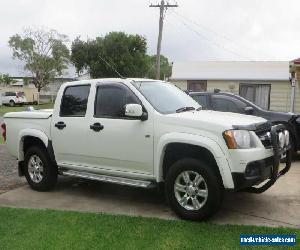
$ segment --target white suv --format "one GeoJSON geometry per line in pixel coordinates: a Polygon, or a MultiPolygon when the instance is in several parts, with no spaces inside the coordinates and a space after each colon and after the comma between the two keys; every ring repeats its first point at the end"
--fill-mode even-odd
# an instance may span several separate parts
{"type": "Polygon", "coordinates": [[[15,106],[16,105],[21,105],[21,106],[26,103],[27,103],[27,98],[26,100],[25,93],[23,92],[15,92],[11,91],[13,92],[5,92],[1,94],[2,96],[2,104],[5,105],[15,106]]]}

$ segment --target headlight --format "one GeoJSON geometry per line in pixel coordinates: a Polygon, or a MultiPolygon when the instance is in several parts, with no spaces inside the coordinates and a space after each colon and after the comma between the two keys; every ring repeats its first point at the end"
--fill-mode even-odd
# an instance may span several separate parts
{"type": "Polygon", "coordinates": [[[289,131],[287,130],[284,131],[285,139],[285,146],[288,146],[290,142],[290,138],[289,131]]]}
{"type": "Polygon", "coordinates": [[[229,130],[224,132],[224,138],[229,149],[247,149],[252,147],[252,145],[251,134],[246,130],[229,130]]]}

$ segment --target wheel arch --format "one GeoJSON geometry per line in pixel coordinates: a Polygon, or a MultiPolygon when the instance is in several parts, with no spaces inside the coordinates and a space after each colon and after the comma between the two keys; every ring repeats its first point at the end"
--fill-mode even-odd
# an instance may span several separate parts
{"type": "Polygon", "coordinates": [[[33,145],[37,145],[45,147],[45,149],[47,149],[49,140],[47,135],[43,132],[39,130],[33,129],[24,129],[26,130],[22,130],[19,134],[19,141],[18,160],[23,162],[26,149],[33,145]]]}
{"type": "Polygon", "coordinates": [[[217,172],[216,173],[220,175],[224,188],[233,188],[234,185],[231,172],[230,167],[228,163],[226,155],[219,144],[215,141],[207,137],[197,135],[181,133],[175,133],[163,136],[159,142],[156,152],[157,156],[155,160],[155,166],[154,173],[157,178],[157,182],[163,182],[166,170],[174,160],[178,160],[184,157],[190,157],[199,158],[200,154],[202,156],[212,164],[217,172]],[[173,159],[168,159],[169,155],[173,155],[173,159]]]}

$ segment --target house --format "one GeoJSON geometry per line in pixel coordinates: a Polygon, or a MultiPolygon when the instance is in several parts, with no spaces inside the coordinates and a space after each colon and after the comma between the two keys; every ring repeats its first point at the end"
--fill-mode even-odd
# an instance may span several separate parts
{"type": "MultiPolygon", "coordinates": [[[[18,76],[14,76],[10,77],[16,82],[13,83],[9,86],[0,86],[0,93],[9,91],[24,92],[25,95],[28,102],[31,103],[37,102],[38,98],[38,91],[36,87],[32,83],[32,78],[30,77],[24,76],[26,77],[18,76]]],[[[68,76],[64,77],[58,77],[56,78],[41,90],[39,98],[41,103],[42,102],[53,102],[60,87],[64,82],[74,81],[76,77],[71,77],[68,76]]]]}
{"type": "MultiPolygon", "coordinates": [[[[173,64],[172,76],[170,77],[170,81],[183,90],[194,91],[211,91],[217,89],[238,94],[266,109],[288,112],[291,107],[291,91],[292,89],[290,80],[289,61],[201,61],[199,62],[178,62],[173,64]]],[[[296,113],[300,113],[300,95],[298,83],[296,84],[295,91],[295,100],[294,105],[296,113]]]]}

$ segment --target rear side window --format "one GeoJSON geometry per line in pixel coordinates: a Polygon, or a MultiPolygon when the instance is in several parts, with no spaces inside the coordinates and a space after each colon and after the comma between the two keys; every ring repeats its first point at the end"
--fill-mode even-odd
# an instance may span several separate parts
{"type": "Polygon", "coordinates": [[[6,91],[5,96],[16,96],[16,93],[14,92],[7,92],[6,91]]]}
{"type": "Polygon", "coordinates": [[[89,93],[90,89],[90,85],[79,85],[77,86],[70,86],[65,89],[62,99],[60,112],[60,116],[67,117],[65,116],[77,117],[81,117],[85,116],[86,112],[89,93]]]}
{"type": "Polygon", "coordinates": [[[194,95],[191,97],[201,105],[203,109],[207,109],[208,107],[208,102],[207,98],[208,99],[206,95],[194,95]]]}
{"type": "Polygon", "coordinates": [[[139,100],[131,90],[125,86],[117,84],[110,84],[108,85],[101,85],[97,87],[97,91],[95,103],[95,117],[121,118],[125,116],[125,104],[141,104],[140,100],[139,100]]]}
{"type": "Polygon", "coordinates": [[[215,95],[213,96],[212,97],[212,103],[214,110],[219,111],[226,112],[243,113],[246,106],[244,103],[236,99],[231,98],[227,96],[215,95]]]}

